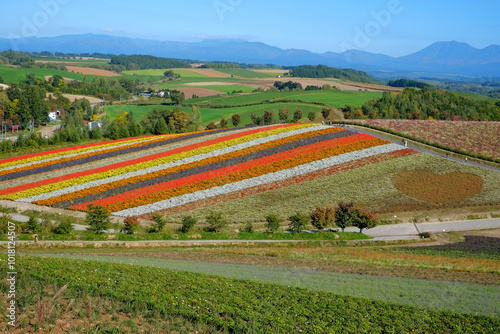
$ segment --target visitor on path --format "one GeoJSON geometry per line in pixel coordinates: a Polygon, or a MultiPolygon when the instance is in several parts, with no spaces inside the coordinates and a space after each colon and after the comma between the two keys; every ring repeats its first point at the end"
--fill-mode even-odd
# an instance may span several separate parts
{"type": "Polygon", "coordinates": [[[465,158],[465,162],[466,164],[468,160],[466,156],[465,158]]]}
{"type": "Polygon", "coordinates": [[[38,236],[36,233],[34,236],[34,242],[37,243],[38,241],[38,236]]]}

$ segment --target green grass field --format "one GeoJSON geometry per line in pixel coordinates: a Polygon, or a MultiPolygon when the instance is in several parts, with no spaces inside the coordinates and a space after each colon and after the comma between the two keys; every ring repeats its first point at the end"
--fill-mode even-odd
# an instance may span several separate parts
{"type": "Polygon", "coordinates": [[[229,69],[216,69],[217,71],[244,78],[267,78],[272,77],[275,75],[266,73],[258,72],[246,69],[236,68],[231,68],[229,69]]]}
{"type": "Polygon", "coordinates": [[[110,60],[111,59],[72,59],[58,58],[52,57],[54,58],[46,57],[42,57],[40,58],[35,58],[36,61],[40,61],[43,62],[49,61],[55,63],[71,63],[71,65],[78,66],[100,65],[109,64],[110,60]]]}
{"type": "MultiPolygon", "coordinates": [[[[273,111],[276,118],[278,121],[278,113],[280,108],[285,108],[289,110],[289,119],[291,119],[296,108],[301,109],[303,113],[303,120],[307,118],[307,113],[311,110],[317,113],[321,112],[321,106],[311,104],[295,103],[271,103],[273,104],[226,108],[199,108],[202,116],[202,124],[205,125],[211,122],[218,122],[223,117],[227,119],[237,112],[241,117],[241,125],[249,124],[251,121],[250,117],[251,113],[255,113],[258,116],[262,116],[266,110],[273,111]]],[[[131,105],[118,106],[106,106],[105,109],[106,113],[112,120],[115,119],[120,111],[132,112],[135,120],[140,121],[144,115],[154,109],[170,109],[172,110],[178,107],[163,105],[149,105],[145,106],[131,105]]],[[[181,107],[180,109],[187,112],[192,108],[189,107],[181,107]]],[[[230,126],[232,125],[228,119],[230,126]]]]}
{"type": "Polygon", "coordinates": [[[192,99],[185,101],[192,104],[205,105],[203,104],[212,105],[237,106],[259,103],[265,101],[290,100],[297,100],[309,102],[318,102],[337,107],[342,107],[346,105],[353,105],[360,106],[370,100],[381,97],[383,93],[358,92],[331,90],[320,90],[316,91],[300,91],[278,92],[264,92],[241,95],[232,95],[214,96],[192,99]]]}
{"type": "MultiPolygon", "coordinates": [[[[59,75],[65,78],[68,78],[76,80],[83,80],[84,75],[76,73],[58,70],[53,69],[33,68],[14,68],[0,65],[0,75],[3,79],[5,83],[13,82],[16,83],[26,79],[26,75],[33,73],[38,78],[45,81],[44,77],[48,75],[51,76],[55,75],[59,75]]],[[[87,75],[87,80],[92,81],[96,76],[94,75],[87,75]]]]}

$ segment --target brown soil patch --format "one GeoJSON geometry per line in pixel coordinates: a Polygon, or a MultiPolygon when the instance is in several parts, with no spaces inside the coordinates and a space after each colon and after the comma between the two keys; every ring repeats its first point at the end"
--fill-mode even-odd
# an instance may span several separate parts
{"type": "MultiPolygon", "coordinates": [[[[88,100],[91,104],[95,104],[98,103],[103,102],[103,100],[95,97],[86,96],[82,95],[68,94],[62,94],[63,96],[67,98],[72,102],[73,102],[77,99],[81,99],[84,98],[88,100]]],[[[52,93],[47,93],[47,97],[52,96],[53,96],[52,93]]]]}
{"type": "Polygon", "coordinates": [[[413,198],[432,204],[447,204],[456,203],[469,198],[475,195],[481,191],[483,184],[482,178],[474,174],[458,172],[454,172],[441,175],[437,175],[427,170],[418,170],[414,171],[408,171],[399,173],[392,178],[392,182],[396,189],[405,194],[413,198]]]}
{"type": "Polygon", "coordinates": [[[191,98],[193,94],[197,95],[198,97],[202,97],[218,95],[223,94],[219,91],[205,88],[185,87],[187,88],[178,88],[176,89],[182,92],[183,92],[187,99],[191,98]]]}
{"type": "Polygon", "coordinates": [[[121,76],[121,74],[112,71],[94,68],[87,67],[73,66],[66,65],[66,68],[68,72],[81,73],[79,74],[90,75],[95,75],[108,77],[121,76]]]}
{"type": "Polygon", "coordinates": [[[226,78],[230,77],[230,75],[213,69],[207,68],[178,68],[177,70],[187,71],[197,73],[208,77],[217,78],[226,78]]]}
{"type": "Polygon", "coordinates": [[[379,92],[387,91],[398,92],[402,90],[401,88],[390,87],[370,84],[366,84],[349,82],[341,82],[334,79],[325,79],[305,78],[285,77],[280,78],[267,78],[256,80],[246,82],[247,85],[252,87],[259,88],[268,89],[272,87],[276,81],[286,82],[289,81],[298,82],[304,87],[309,85],[316,86],[322,86],[326,84],[337,88],[341,90],[352,91],[356,91],[379,92]]]}

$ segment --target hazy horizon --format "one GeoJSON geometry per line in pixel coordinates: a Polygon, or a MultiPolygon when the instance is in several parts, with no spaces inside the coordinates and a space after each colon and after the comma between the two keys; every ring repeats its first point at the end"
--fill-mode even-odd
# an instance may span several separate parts
{"type": "Polygon", "coordinates": [[[361,0],[350,2],[312,0],[307,2],[278,0],[271,1],[225,0],[157,1],[142,3],[127,1],[105,1],[89,0],[84,2],[73,0],[27,0],[22,7],[16,2],[5,1],[2,5],[7,14],[0,28],[0,38],[48,37],[91,33],[125,37],[167,41],[193,42],[210,39],[233,39],[264,43],[284,49],[303,49],[318,53],[344,51],[353,49],[398,57],[416,52],[436,42],[451,41],[463,42],[480,49],[493,44],[499,44],[500,23],[496,17],[500,9],[500,2],[485,0],[432,1],[392,0],[361,0]]]}

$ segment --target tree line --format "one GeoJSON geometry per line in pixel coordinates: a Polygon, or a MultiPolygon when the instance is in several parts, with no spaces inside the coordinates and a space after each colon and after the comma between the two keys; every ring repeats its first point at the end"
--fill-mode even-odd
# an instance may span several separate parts
{"type": "Polygon", "coordinates": [[[342,109],[346,119],[357,119],[366,118],[373,119],[382,118],[389,119],[454,120],[477,121],[500,121],[500,103],[494,104],[484,100],[477,100],[462,96],[456,93],[432,87],[425,87],[422,89],[406,88],[400,93],[395,95],[388,92],[384,92],[382,97],[378,99],[366,102],[363,106],[359,107],[348,105],[342,109]]]}
{"type": "Polygon", "coordinates": [[[182,60],[170,58],[158,57],[147,55],[121,55],[119,56],[112,56],[111,59],[110,64],[115,65],[122,65],[128,70],[151,69],[181,68],[191,68],[190,62],[182,60]]]}
{"type": "Polygon", "coordinates": [[[352,69],[340,69],[331,67],[324,65],[318,65],[314,66],[310,65],[304,65],[295,67],[290,70],[290,76],[298,77],[313,78],[334,78],[364,83],[378,83],[378,81],[367,73],[365,72],[352,69]]]}

